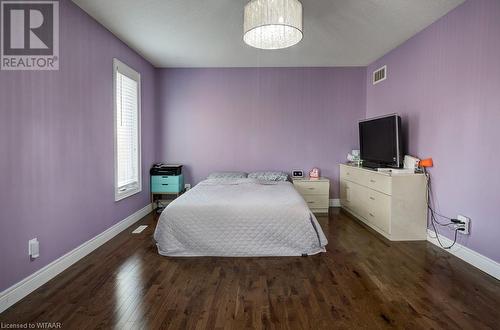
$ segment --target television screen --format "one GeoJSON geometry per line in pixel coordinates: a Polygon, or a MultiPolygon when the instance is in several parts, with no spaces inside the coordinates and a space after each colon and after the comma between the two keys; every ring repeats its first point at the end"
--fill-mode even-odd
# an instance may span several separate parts
{"type": "Polygon", "coordinates": [[[370,167],[382,167],[386,166],[395,167],[401,167],[403,158],[401,131],[401,118],[397,115],[390,115],[388,116],[365,120],[359,122],[360,150],[360,155],[364,165],[370,167]]]}

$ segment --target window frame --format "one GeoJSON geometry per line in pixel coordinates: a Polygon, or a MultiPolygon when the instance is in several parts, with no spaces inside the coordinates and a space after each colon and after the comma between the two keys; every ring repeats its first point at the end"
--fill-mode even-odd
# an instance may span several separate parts
{"type": "Polygon", "coordinates": [[[141,74],[116,58],[113,58],[113,123],[114,145],[114,188],[115,202],[119,201],[136,194],[142,192],[142,163],[141,132],[141,99],[142,101],[141,74]],[[137,134],[138,144],[137,151],[138,155],[137,159],[138,163],[137,165],[138,173],[138,182],[132,186],[126,187],[124,191],[122,187],[118,187],[118,150],[117,127],[118,118],[117,89],[117,74],[118,72],[137,82],[137,89],[138,93],[137,98],[137,134]]]}

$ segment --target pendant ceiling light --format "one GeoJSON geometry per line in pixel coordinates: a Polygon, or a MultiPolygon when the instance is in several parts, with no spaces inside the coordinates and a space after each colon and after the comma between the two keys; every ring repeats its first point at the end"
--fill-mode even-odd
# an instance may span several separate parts
{"type": "Polygon", "coordinates": [[[245,43],[253,47],[261,49],[280,49],[292,46],[300,42],[303,36],[302,29],[302,5],[300,1],[296,0],[253,0],[246,4],[244,11],[244,34],[243,38],[245,43]]]}

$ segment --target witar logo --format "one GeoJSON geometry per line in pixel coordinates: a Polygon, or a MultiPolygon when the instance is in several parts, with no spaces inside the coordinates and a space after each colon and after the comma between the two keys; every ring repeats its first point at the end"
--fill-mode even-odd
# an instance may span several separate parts
{"type": "Polygon", "coordinates": [[[1,38],[0,70],[59,70],[59,1],[14,1],[0,0],[1,38]]]}

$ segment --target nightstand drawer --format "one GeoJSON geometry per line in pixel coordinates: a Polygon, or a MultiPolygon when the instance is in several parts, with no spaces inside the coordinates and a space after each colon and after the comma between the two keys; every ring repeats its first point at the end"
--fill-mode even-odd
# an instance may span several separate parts
{"type": "Polygon", "coordinates": [[[329,194],[329,182],[327,181],[294,181],[294,185],[298,192],[302,195],[312,195],[325,194],[327,197],[329,194]]]}
{"type": "Polygon", "coordinates": [[[307,204],[310,210],[315,213],[319,212],[324,213],[328,213],[329,205],[329,193],[330,181],[326,178],[323,177],[318,180],[312,179],[293,179],[293,184],[298,193],[299,193],[307,204]]]}
{"type": "Polygon", "coordinates": [[[303,195],[303,197],[306,202],[311,209],[324,208],[328,208],[329,206],[329,197],[330,196],[322,194],[324,195],[303,195]]]}
{"type": "Polygon", "coordinates": [[[182,190],[184,180],[183,179],[183,175],[176,176],[151,176],[151,193],[180,193],[182,190]]]}

